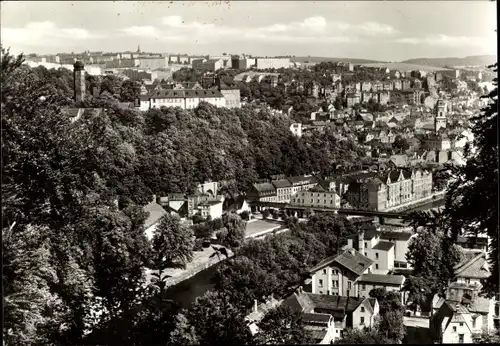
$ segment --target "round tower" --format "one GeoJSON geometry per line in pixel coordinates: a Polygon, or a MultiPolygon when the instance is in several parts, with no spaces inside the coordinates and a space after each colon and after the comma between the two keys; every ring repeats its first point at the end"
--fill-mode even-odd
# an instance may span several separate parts
{"type": "Polygon", "coordinates": [[[84,64],[80,61],[76,61],[73,66],[74,66],[74,98],[76,102],[80,102],[84,100],[85,98],[86,85],[85,80],[85,73],[84,64]]]}

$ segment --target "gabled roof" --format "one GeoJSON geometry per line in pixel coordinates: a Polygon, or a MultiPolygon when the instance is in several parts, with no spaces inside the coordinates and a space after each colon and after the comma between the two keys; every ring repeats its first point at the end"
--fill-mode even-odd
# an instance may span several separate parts
{"type": "Polygon", "coordinates": [[[331,264],[332,263],[336,263],[356,274],[360,275],[373,264],[373,261],[352,248],[347,248],[339,255],[330,257],[320,262],[320,263],[310,270],[311,274],[331,264]]]}
{"type": "Polygon", "coordinates": [[[265,192],[274,191],[276,190],[273,184],[269,183],[260,183],[258,184],[254,184],[254,188],[259,192],[265,192]]]}
{"type": "Polygon", "coordinates": [[[382,231],[380,235],[380,239],[390,240],[392,239],[402,241],[408,241],[413,235],[413,234],[409,232],[393,231],[382,231]]]}
{"type": "Polygon", "coordinates": [[[375,250],[388,251],[396,245],[392,242],[380,241],[372,248],[375,250]]]}
{"type": "Polygon", "coordinates": [[[160,218],[167,214],[165,210],[162,206],[155,202],[151,202],[142,209],[150,214],[149,215],[144,224],[144,225],[146,229],[150,227],[160,220],[160,218]]]}
{"type": "Polygon", "coordinates": [[[279,188],[285,188],[292,187],[292,183],[287,179],[277,179],[279,180],[274,180],[271,182],[274,187],[279,188]]]}
{"type": "Polygon", "coordinates": [[[480,279],[489,277],[490,275],[487,262],[486,255],[484,252],[481,252],[468,261],[460,263],[455,268],[455,275],[459,277],[476,278],[480,279]]]}

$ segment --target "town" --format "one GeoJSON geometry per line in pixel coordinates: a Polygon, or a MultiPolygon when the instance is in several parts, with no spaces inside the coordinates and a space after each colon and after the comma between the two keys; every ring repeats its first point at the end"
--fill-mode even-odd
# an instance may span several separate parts
{"type": "Polygon", "coordinates": [[[498,172],[496,56],[470,56],[443,63],[437,58],[391,62],[344,58],[320,58],[289,55],[264,56],[238,53],[200,54],[145,52],[139,39],[135,50],[110,52],[85,50],[75,53],[14,53],[2,45],[2,205],[5,345],[72,344],[200,344],[204,345],[259,344],[497,343],[500,339],[500,301],[498,277],[498,172]]]}

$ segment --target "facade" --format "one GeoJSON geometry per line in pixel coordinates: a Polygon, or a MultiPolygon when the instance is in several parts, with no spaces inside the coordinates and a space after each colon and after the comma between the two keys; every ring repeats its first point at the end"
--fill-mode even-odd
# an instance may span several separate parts
{"type": "Polygon", "coordinates": [[[406,258],[406,254],[408,250],[408,246],[412,238],[413,238],[417,235],[410,231],[406,231],[382,231],[380,234],[380,240],[386,241],[394,243],[394,255],[395,253],[394,262],[394,268],[410,268],[406,258]]]}
{"type": "Polygon", "coordinates": [[[379,104],[385,105],[389,102],[390,98],[390,93],[388,92],[380,92],[376,95],[378,96],[378,100],[377,100],[379,104]]]}
{"type": "Polygon", "coordinates": [[[352,248],[346,248],[340,255],[330,257],[322,261],[316,266],[309,271],[312,276],[312,294],[329,295],[351,297],[359,297],[359,292],[358,287],[355,283],[360,276],[371,272],[373,261],[359,252],[352,248]]]}
{"type": "Polygon", "coordinates": [[[388,292],[395,292],[399,294],[402,302],[403,302],[403,292],[402,292],[405,280],[405,277],[401,275],[391,275],[369,274],[364,274],[357,280],[357,284],[359,287],[359,296],[366,298],[370,297],[369,294],[371,290],[379,288],[383,288],[388,292]]]}
{"type": "Polygon", "coordinates": [[[435,107],[435,112],[434,129],[436,133],[442,128],[446,128],[447,124],[447,118],[448,106],[446,102],[442,100],[438,100],[435,107]]]}
{"type": "Polygon", "coordinates": [[[290,130],[292,133],[294,135],[300,138],[301,136],[302,138],[302,124],[300,123],[294,123],[290,125],[290,130]]]}
{"type": "MultiPolygon", "coordinates": [[[[419,170],[411,171],[405,169],[393,170],[380,173],[372,172],[360,175],[343,178],[338,183],[346,187],[346,191],[342,196],[354,207],[380,211],[410,203],[431,195],[432,191],[432,173],[419,170]]],[[[340,191],[344,191],[343,187],[340,191]]]]}
{"type": "Polygon", "coordinates": [[[292,197],[292,183],[287,179],[277,179],[279,180],[275,180],[271,181],[271,184],[275,187],[277,199],[276,202],[281,203],[288,203],[290,200],[291,195],[292,197]]]}
{"type": "Polygon", "coordinates": [[[351,93],[349,94],[347,94],[347,105],[348,107],[352,107],[357,104],[361,103],[361,98],[359,94],[351,93]]]}
{"type": "Polygon", "coordinates": [[[340,208],[341,197],[334,191],[332,192],[317,188],[313,188],[307,191],[301,191],[294,194],[289,202],[293,206],[309,207],[324,208],[340,208]]]}
{"type": "Polygon", "coordinates": [[[74,63],[74,73],[73,71],[74,78],[74,98],[75,102],[80,102],[84,100],[85,98],[86,87],[85,78],[85,71],[83,63],[82,63],[78,61],[74,63]]]}
{"type": "Polygon", "coordinates": [[[256,58],[256,68],[260,70],[266,69],[270,69],[289,68],[290,66],[290,59],[288,58],[256,58]]]}
{"type": "Polygon", "coordinates": [[[240,90],[238,89],[222,89],[224,88],[220,89],[220,93],[223,95],[225,102],[225,107],[228,108],[241,108],[241,101],[240,90]]]}
{"type": "Polygon", "coordinates": [[[209,201],[198,204],[198,208],[200,211],[202,217],[206,218],[210,217],[212,220],[216,218],[220,218],[222,216],[223,210],[223,202],[221,201],[209,201]]]}
{"type": "Polygon", "coordinates": [[[289,178],[290,183],[291,181],[292,187],[292,195],[295,195],[297,192],[302,191],[306,191],[316,186],[317,186],[318,182],[316,178],[314,176],[310,175],[304,175],[302,176],[294,176],[289,178]]]}
{"type": "Polygon", "coordinates": [[[430,319],[430,332],[433,339],[436,343],[473,343],[472,334],[472,316],[466,308],[460,304],[450,301],[445,301],[434,315],[430,319]]]}
{"type": "Polygon", "coordinates": [[[252,186],[252,188],[248,194],[248,198],[250,201],[269,202],[277,202],[277,194],[276,189],[273,184],[269,183],[257,183],[252,186]]]}
{"type": "Polygon", "coordinates": [[[137,59],[140,67],[144,69],[154,70],[157,69],[164,68],[168,67],[168,58],[166,57],[164,58],[143,58],[137,59]]]}
{"type": "Polygon", "coordinates": [[[145,111],[152,108],[171,107],[179,107],[183,109],[193,109],[198,107],[201,102],[207,102],[219,108],[226,105],[225,99],[221,92],[214,90],[197,90],[193,89],[191,90],[187,89],[181,90],[172,89],[170,90],[156,90],[149,95],[141,96],[139,106],[140,110],[145,111]]]}

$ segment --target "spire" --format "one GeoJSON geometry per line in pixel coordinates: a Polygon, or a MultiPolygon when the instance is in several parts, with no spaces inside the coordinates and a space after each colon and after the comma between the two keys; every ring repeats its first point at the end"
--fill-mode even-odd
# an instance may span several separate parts
{"type": "Polygon", "coordinates": [[[137,53],[141,53],[140,46],[141,45],[138,45],[137,52],[137,53]]]}

